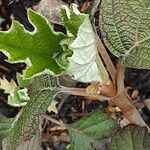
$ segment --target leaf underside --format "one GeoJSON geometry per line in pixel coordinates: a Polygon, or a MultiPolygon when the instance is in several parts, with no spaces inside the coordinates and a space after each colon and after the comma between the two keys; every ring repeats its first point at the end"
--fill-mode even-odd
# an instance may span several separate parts
{"type": "Polygon", "coordinates": [[[0,32],[0,49],[5,51],[9,53],[11,57],[10,57],[9,61],[18,61],[25,60],[29,58],[33,66],[28,69],[27,69],[25,77],[28,78],[32,77],[32,76],[45,70],[45,69],[49,69],[50,70],[56,74],[59,74],[61,71],[61,69],[57,64],[54,58],[55,57],[59,56],[62,52],[62,48],[59,44],[61,40],[65,37],[63,34],[54,32],[51,26],[46,19],[37,13],[29,9],[28,14],[29,20],[32,24],[34,26],[34,30],[33,32],[29,32],[25,30],[23,26],[18,22],[13,20],[11,28],[8,31],[4,32],[0,32]]]}
{"type": "MultiPolygon", "coordinates": [[[[67,73],[75,80],[77,80],[83,82],[98,82],[104,83],[108,81],[109,77],[107,72],[100,58],[97,50],[97,46],[95,38],[95,34],[91,24],[90,22],[89,15],[87,14],[83,14],[79,12],[77,14],[72,10],[68,10],[70,11],[70,15],[68,18],[67,13],[68,12],[63,9],[61,15],[62,13],[63,22],[65,26],[74,36],[70,36],[72,37],[72,42],[69,41],[62,42],[66,44],[68,42],[68,49],[73,53],[72,56],[68,57],[68,65],[66,68],[67,73]]],[[[67,53],[65,54],[68,54],[68,50],[67,53]]],[[[67,48],[67,46],[64,47],[67,48]]]]}
{"type": "Polygon", "coordinates": [[[102,0],[101,9],[100,19],[100,23],[102,34],[103,39],[104,37],[104,41],[109,50],[114,54],[119,57],[123,57],[124,63],[126,67],[141,68],[146,69],[150,69],[150,1],[148,0],[102,0]]]}
{"type": "Polygon", "coordinates": [[[146,128],[137,126],[130,125],[122,129],[117,131],[116,134],[113,135],[112,138],[111,142],[108,147],[108,150],[149,150],[150,148],[150,135],[147,130],[146,128]]]}
{"type": "Polygon", "coordinates": [[[82,150],[92,150],[93,148],[92,146],[93,142],[97,142],[96,141],[106,137],[109,137],[112,132],[114,132],[117,127],[116,121],[115,121],[107,116],[104,112],[98,110],[98,111],[93,112],[91,113],[87,116],[82,118],[78,121],[74,123],[70,126],[68,127],[69,131],[69,134],[71,138],[71,145],[73,150],[78,150],[82,148],[82,150]]]}

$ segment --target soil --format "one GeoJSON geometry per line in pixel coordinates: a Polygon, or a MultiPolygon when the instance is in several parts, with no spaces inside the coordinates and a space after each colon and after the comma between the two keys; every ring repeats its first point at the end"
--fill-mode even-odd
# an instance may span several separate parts
{"type": "MultiPolygon", "coordinates": [[[[125,72],[125,86],[130,90],[128,90],[130,97],[135,96],[133,99],[135,99],[135,104],[140,112],[146,123],[150,125],[150,112],[148,108],[144,105],[144,101],[150,98],[150,71],[146,70],[132,69],[127,68],[125,72]],[[136,96],[133,94],[138,91],[136,96]]],[[[59,120],[60,118],[65,123],[72,123],[88,113],[98,108],[106,109],[108,105],[108,101],[101,102],[97,100],[92,101],[89,98],[71,95],[66,97],[66,99],[59,109],[57,114],[51,113],[47,113],[47,115],[50,115],[55,118],[59,120]]],[[[27,19],[26,8],[36,6],[40,0],[21,0],[17,1],[13,0],[1,0],[0,7],[0,16],[3,20],[0,26],[3,31],[8,30],[11,24],[11,19],[12,17],[18,21],[23,24],[28,31],[33,31],[34,29],[27,19]]],[[[56,125],[52,123],[47,123],[43,133],[43,137],[44,141],[42,145],[45,150],[47,146],[53,150],[65,150],[69,142],[66,130],[50,132],[50,129],[56,125]],[[57,140],[55,139],[57,136],[57,140]],[[63,134],[63,139],[62,137],[63,134]]],[[[26,66],[24,62],[12,64],[7,61],[7,57],[0,51],[0,77],[5,78],[9,81],[12,79],[16,81],[16,73],[22,73],[26,66]]],[[[0,116],[13,117],[19,112],[20,108],[11,107],[7,103],[8,94],[4,94],[4,90],[0,89],[0,116]]],[[[79,6],[84,10],[83,6],[85,2],[91,2],[87,0],[77,0],[79,6]]],[[[55,25],[55,30],[60,31],[65,30],[61,25],[55,25]]],[[[76,87],[87,87],[89,84],[80,83],[76,83],[76,87]]],[[[69,5],[75,0],[62,0],[69,5]]],[[[116,58],[110,54],[110,56],[115,64],[116,62],[116,58]]],[[[98,21],[98,11],[95,15],[95,20],[98,21]]],[[[56,100],[60,103],[61,101],[60,96],[56,100]]]]}

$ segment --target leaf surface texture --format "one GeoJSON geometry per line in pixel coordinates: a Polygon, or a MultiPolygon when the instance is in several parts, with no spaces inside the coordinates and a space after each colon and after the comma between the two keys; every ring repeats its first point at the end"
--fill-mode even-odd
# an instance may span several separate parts
{"type": "Polygon", "coordinates": [[[70,126],[69,127],[69,132],[71,139],[71,143],[72,149],[77,150],[81,149],[82,147],[82,150],[92,150],[93,148],[92,146],[93,142],[97,142],[96,141],[106,137],[109,137],[112,132],[114,132],[117,127],[116,121],[108,117],[104,112],[100,111],[96,111],[89,114],[88,115],[88,116],[82,118],[78,121],[74,123],[70,126]]]}
{"type": "Polygon", "coordinates": [[[113,135],[112,138],[111,142],[108,147],[108,150],[149,150],[150,148],[150,135],[147,130],[147,129],[143,127],[144,128],[137,126],[130,125],[122,129],[117,131],[116,134],[113,135]]]}
{"type": "Polygon", "coordinates": [[[148,0],[102,0],[102,3],[100,8],[101,10],[100,19],[100,23],[102,34],[102,36],[106,45],[110,51],[118,57],[123,57],[123,60],[126,67],[141,68],[146,69],[150,69],[150,1],[148,0]]]}
{"type": "MultiPolygon", "coordinates": [[[[62,11],[61,15],[62,13],[63,22],[69,33],[71,33],[70,40],[65,40],[60,44],[64,47],[65,54],[68,54],[68,66],[66,68],[67,73],[75,80],[77,80],[83,82],[96,82],[98,81],[102,83],[107,82],[109,79],[108,74],[97,51],[97,46],[95,38],[95,34],[91,24],[90,22],[89,15],[80,13],[75,6],[70,9],[69,10],[66,6],[62,11]],[[71,57],[69,53],[66,49],[68,48],[72,53],[71,57]]],[[[63,54],[64,58],[66,55],[64,56],[63,54]]]]}

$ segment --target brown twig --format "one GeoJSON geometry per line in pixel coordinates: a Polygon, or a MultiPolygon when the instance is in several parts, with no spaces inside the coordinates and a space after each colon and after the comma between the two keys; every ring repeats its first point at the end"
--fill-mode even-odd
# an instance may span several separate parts
{"type": "Polygon", "coordinates": [[[103,60],[110,75],[114,84],[116,83],[116,70],[113,63],[108,54],[103,44],[102,43],[102,42],[98,35],[96,33],[96,37],[97,47],[99,52],[103,60]]]}
{"type": "Polygon", "coordinates": [[[0,64],[0,72],[4,72],[9,73],[11,72],[11,70],[4,66],[0,64]]]}
{"type": "Polygon", "coordinates": [[[109,102],[111,102],[120,108],[122,112],[126,119],[127,119],[132,123],[136,124],[140,126],[146,126],[150,132],[150,130],[149,127],[148,127],[143,119],[133,104],[131,99],[127,93],[126,92],[124,85],[124,66],[122,66],[121,61],[118,65],[117,74],[117,95],[109,102]]]}
{"type": "Polygon", "coordinates": [[[86,92],[86,88],[73,88],[63,87],[62,85],[60,92],[61,93],[65,93],[73,95],[84,96],[90,97],[93,98],[94,101],[94,99],[102,101],[106,100],[110,100],[111,98],[106,96],[100,95],[96,94],[98,95],[93,95],[89,94],[86,92]]]}
{"type": "Polygon", "coordinates": [[[56,125],[62,126],[62,127],[67,129],[67,126],[62,122],[55,119],[51,117],[46,115],[45,118],[46,119],[52,122],[53,123],[58,124],[56,125]]]}
{"type": "Polygon", "coordinates": [[[90,14],[90,18],[94,18],[93,17],[95,14],[99,5],[101,1],[102,0],[94,0],[92,9],[91,10],[90,14]]]}

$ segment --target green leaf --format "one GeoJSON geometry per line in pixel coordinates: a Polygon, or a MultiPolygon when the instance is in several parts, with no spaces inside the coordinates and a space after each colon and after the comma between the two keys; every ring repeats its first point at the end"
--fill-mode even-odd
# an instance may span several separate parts
{"type": "Polygon", "coordinates": [[[32,84],[30,87],[29,93],[30,99],[27,104],[22,111],[21,115],[20,116],[16,122],[15,122],[13,127],[9,133],[9,134],[7,137],[8,146],[7,144],[8,149],[12,150],[16,150],[18,146],[24,142],[26,140],[28,140],[32,138],[35,134],[35,133],[39,131],[39,126],[42,114],[43,115],[44,115],[48,107],[51,103],[52,101],[60,90],[57,79],[57,77],[53,75],[55,74],[42,74],[42,75],[34,77],[33,80],[32,84]]]}
{"type": "Polygon", "coordinates": [[[112,137],[111,142],[108,147],[108,150],[149,150],[150,148],[150,135],[145,127],[142,127],[130,125],[126,127],[117,131],[112,137]]]}
{"type": "Polygon", "coordinates": [[[2,141],[7,135],[11,127],[14,120],[14,118],[0,118],[0,150],[2,150],[2,141]]]}
{"type": "Polygon", "coordinates": [[[6,51],[10,54],[11,58],[10,57],[9,61],[14,61],[27,60],[27,58],[29,58],[33,66],[27,69],[25,77],[28,78],[32,77],[32,76],[45,70],[48,69],[55,73],[55,74],[59,74],[61,73],[61,69],[58,65],[55,60],[55,57],[59,56],[63,52],[62,48],[59,44],[61,40],[65,38],[65,35],[58,33],[54,32],[51,26],[45,18],[39,14],[29,9],[28,14],[29,20],[35,28],[33,32],[30,32],[26,31],[24,27],[18,22],[13,20],[11,28],[8,31],[4,32],[0,32],[0,49],[6,51]]]}
{"type": "Polygon", "coordinates": [[[80,150],[78,149],[87,150],[92,150],[92,143],[103,138],[108,137],[109,137],[112,132],[114,132],[117,127],[117,125],[116,121],[108,117],[104,112],[100,111],[96,111],[91,113],[87,116],[82,118],[78,121],[75,123],[74,123],[68,127],[70,136],[71,138],[71,145],[73,150],[80,150]]]}
{"type": "Polygon", "coordinates": [[[17,82],[20,88],[30,88],[28,87],[32,84],[33,78],[25,79],[24,79],[23,75],[19,74],[20,73],[17,73],[16,78],[17,78],[17,82]]]}
{"type": "Polygon", "coordinates": [[[119,57],[123,57],[124,62],[125,66],[130,67],[137,68],[150,69],[150,10],[150,1],[148,0],[114,0],[102,0],[101,8],[100,20],[100,24],[102,32],[102,36],[106,45],[110,51],[114,54],[119,57]]]}
{"type": "Polygon", "coordinates": [[[9,131],[10,128],[14,120],[14,118],[0,118],[0,139],[6,135],[7,131],[9,131]]]}
{"type": "Polygon", "coordinates": [[[24,89],[16,90],[12,91],[9,96],[8,99],[8,104],[12,106],[18,107],[25,106],[30,99],[30,96],[29,98],[27,91],[28,91],[25,87],[24,89]]]}
{"type": "Polygon", "coordinates": [[[77,8],[78,7],[74,4],[72,4],[70,9],[66,6],[64,4],[61,10],[61,15],[64,26],[68,29],[68,31],[74,35],[75,36],[76,36],[79,28],[84,21],[85,17],[85,14],[81,14],[77,8]]]}
{"type": "Polygon", "coordinates": [[[68,57],[71,57],[73,53],[69,48],[68,46],[73,42],[74,38],[69,38],[62,40],[60,43],[61,47],[62,45],[63,51],[63,52],[61,56],[57,58],[56,57],[56,61],[59,65],[60,66],[65,70],[68,66],[69,62],[68,57]]]}
{"type": "Polygon", "coordinates": [[[62,17],[64,18],[63,21],[65,20],[64,24],[70,32],[75,36],[72,37],[71,35],[71,37],[73,41],[72,42],[68,41],[68,47],[66,46],[67,42],[65,42],[61,45],[65,45],[65,49],[69,48],[69,50],[73,53],[71,57],[68,57],[68,65],[69,66],[65,65],[66,69],[66,72],[75,80],[77,80],[83,82],[95,82],[99,81],[102,83],[108,82],[109,78],[108,74],[100,58],[97,50],[97,46],[95,38],[95,34],[93,30],[92,26],[90,22],[89,15],[83,14],[79,12],[78,11],[76,7],[73,7],[70,11],[69,9],[65,7],[66,15],[63,9],[62,17]],[[72,27],[76,33],[72,33],[72,27]]]}

